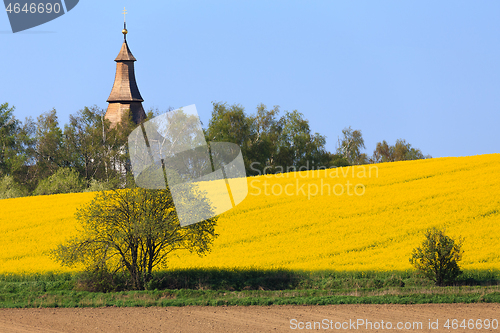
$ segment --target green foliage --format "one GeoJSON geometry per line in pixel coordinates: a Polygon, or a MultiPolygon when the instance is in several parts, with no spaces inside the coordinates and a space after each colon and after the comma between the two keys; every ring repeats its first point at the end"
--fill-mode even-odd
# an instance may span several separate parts
{"type": "Polygon", "coordinates": [[[461,249],[463,241],[462,239],[455,241],[445,234],[444,230],[440,230],[436,228],[431,228],[426,230],[425,235],[425,239],[420,247],[413,250],[412,255],[410,259],[410,263],[427,278],[434,281],[437,286],[443,286],[454,282],[461,273],[458,263],[462,258],[463,253],[461,249]]]}
{"type": "Polygon", "coordinates": [[[116,189],[118,188],[118,184],[116,180],[108,181],[110,182],[103,181],[99,181],[95,179],[92,179],[88,188],[83,191],[84,192],[90,192],[107,191],[111,190],[116,189]]]}
{"type": "Polygon", "coordinates": [[[272,167],[276,162],[277,143],[279,136],[279,130],[280,126],[277,119],[280,112],[279,107],[275,105],[273,109],[268,110],[266,106],[262,104],[258,105],[256,114],[252,115],[248,117],[250,125],[250,135],[247,142],[247,147],[243,153],[246,160],[247,175],[256,175],[264,173],[264,169],[267,165],[272,167]]]}
{"type": "Polygon", "coordinates": [[[14,107],[9,108],[8,102],[0,105],[0,176],[9,175],[13,166],[11,160],[12,157],[16,156],[16,133],[19,126],[19,121],[15,119],[13,115],[14,107]]]}
{"type": "Polygon", "coordinates": [[[100,292],[117,292],[121,291],[126,290],[126,280],[123,275],[118,275],[108,271],[105,267],[95,267],[92,269],[87,269],[81,273],[77,277],[77,281],[74,289],[81,291],[100,292]]]}
{"type": "Polygon", "coordinates": [[[106,111],[95,106],[90,108],[85,107],[74,115],[70,115],[70,119],[69,124],[64,127],[64,143],[65,165],[73,168],[79,172],[81,176],[89,183],[95,180],[102,182],[114,184],[119,181],[124,183],[122,170],[126,170],[128,158],[127,145],[127,136],[136,125],[132,120],[129,112],[125,112],[121,122],[115,127],[111,128],[110,122],[104,118],[106,111]]]}
{"type": "MultiPolygon", "coordinates": [[[[122,122],[112,128],[109,121],[105,119],[105,110],[97,107],[86,107],[70,116],[69,122],[62,131],[55,109],[42,114],[34,122],[30,117],[23,123],[14,117],[14,108],[5,103],[0,105],[0,178],[13,175],[15,183],[30,194],[51,193],[64,193],[75,189],[47,190],[48,184],[42,182],[62,168],[70,168],[78,172],[80,177],[89,188],[88,192],[120,188],[134,188],[135,184],[131,170],[128,151],[128,134],[137,126],[132,120],[130,112],[124,112],[122,122]]],[[[384,142],[378,143],[373,155],[370,159],[363,153],[364,141],[360,130],[354,130],[350,127],[344,128],[336,153],[325,151],[326,137],[312,131],[308,120],[297,110],[280,112],[279,105],[269,109],[263,104],[258,105],[254,114],[248,115],[242,105],[214,102],[212,114],[208,126],[204,131],[207,142],[214,141],[235,143],[241,148],[247,175],[252,176],[267,173],[279,173],[299,170],[309,170],[324,167],[340,167],[371,162],[383,162],[429,158],[400,138],[393,147],[384,142]]],[[[148,119],[160,115],[159,110],[148,110],[148,119]]],[[[18,196],[15,191],[8,196],[18,196]]]]}
{"type": "Polygon", "coordinates": [[[5,103],[0,105],[0,178],[7,176],[13,176],[16,183],[33,194],[75,191],[71,190],[41,191],[48,184],[43,184],[37,193],[35,190],[41,181],[56,173],[60,168],[71,168],[77,171],[85,182],[95,188],[128,186],[132,183],[126,178],[130,172],[130,166],[128,165],[127,136],[136,125],[131,120],[129,111],[124,113],[122,121],[118,126],[111,128],[109,121],[104,119],[105,111],[96,107],[85,108],[74,115],[70,115],[70,123],[61,131],[56,110],[54,109],[37,117],[36,122],[29,118],[23,123],[14,117],[14,108],[5,103]],[[91,180],[108,184],[105,186],[99,185],[91,180]]]}
{"type": "Polygon", "coordinates": [[[403,139],[397,139],[395,146],[388,145],[387,141],[378,142],[372,158],[374,163],[383,162],[389,162],[409,160],[415,160],[419,159],[430,158],[430,156],[424,156],[420,150],[413,147],[403,139]]]}
{"type": "Polygon", "coordinates": [[[80,192],[84,189],[84,185],[79,176],[77,172],[69,168],[60,168],[54,174],[43,180],[39,182],[37,187],[34,192],[35,195],[44,195],[64,193],[71,193],[80,192]]]}
{"type": "Polygon", "coordinates": [[[4,199],[20,197],[25,196],[27,195],[27,191],[24,190],[20,185],[16,183],[13,176],[6,176],[1,179],[0,180],[0,199],[4,199]]]}
{"type": "Polygon", "coordinates": [[[143,289],[150,279],[154,268],[159,267],[166,267],[168,257],[173,251],[184,249],[202,255],[209,251],[216,236],[215,227],[217,219],[213,218],[184,227],[180,226],[174,207],[173,200],[169,190],[147,190],[139,188],[109,192],[99,192],[93,201],[78,211],[76,217],[81,226],[81,234],[66,243],[60,245],[52,253],[53,257],[64,265],[69,266],[82,263],[91,277],[97,277],[97,288],[105,288],[109,283],[109,277],[119,275],[128,277],[128,285],[133,289],[143,289]]]}
{"type": "Polygon", "coordinates": [[[364,140],[362,134],[360,130],[354,130],[350,127],[342,129],[342,139],[339,138],[339,141],[337,150],[337,154],[343,157],[350,165],[359,164],[363,164],[367,163],[367,159],[366,154],[360,152],[365,148],[364,140]]]}
{"type": "Polygon", "coordinates": [[[309,122],[302,113],[295,110],[290,112],[285,111],[285,115],[280,118],[278,125],[279,134],[277,144],[276,160],[275,165],[287,169],[292,166],[299,168],[308,170],[315,166],[325,166],[328,159],[328,154],[324,148],[326,142],[326,138],[318,133],[311,133],[309,122]]]}
{"type": "Polygon", "coordinates": [[[329,167],[343,167],[352,165],[349,162],[346,158],[339,154],[331,154],[330,161],[328,164],[329,167]]]}
{"type": "Polygon", "coordinates": [[[28,118],[27,124],[23,126],[21,122],[15,118],[13,114],[15,109],[14,107],[9,107],[8,103],[0,104],[0,178],[7,175],[14,176],[17,181],[25,180],[23,176],[27,171],[22,169],[30,160],[32,152],[32,147],[33,141],[30,137],[30,132],[32,129],[31,122],[28,118]]]}
{"type": "Polygon", "coordinates": [[[288,170],[308,170],[314,167],[327,165],[329,161],[329,155],[324,148],[327,138],[317,133],[311,133],[308,120],[297,110],[290,112],[285,111],[284,115],[279,117],[280,111],[278,105],[269,110],[262,104],[258,105],[256,114],[247,116],[243,107],[237,104],[229,106],[225,103],[214,103],[213,111],[208,127],[205,131],[207,141],[214,141],[231,142],[239,145],[242,151],[248,175],[257,175],[265,173],[284,172],[288,170]]]}
{"type": "Polygon", "coordinates": [[[44,113],[37,118],[35,137],[35,142],[36,176],[39,180],[44,179],[53,174],[61,167],[63,166],[65,157],[63,153],[63,134],[59,126],[57,114],[55,108],[49,112],[44,113]]]}
{"type": "Polygon", "coordinates": [[[246,142],[250,133],[250,120],[246,115],[242,106],[238,104],[236,104],[229,106],[225,103],[213,103],[212,117],[209,121],[209,126],[206,132],[206,135],[210,141],[220,141],[231,142],[243,146],[246,142]]]}
{"type": "Polygon", "coordinates": [[[185,269],[155,272],[145,291],[126,291],[102,293],[102,291],[113,291],[126,290],[123,279],[115,276],[112,280],[102,272],[30,274],[22,275],[6,274],[0,275],[0,308],[43,307],[163,306],[209,305],[213,306],[222,305],[316,304],[404,304],[427,303],[500,303],[500,271],[465,271],[464,275],[472,282],[466,286],[439,288],[426,281],[423,285],[416,273],[411,271],[379,272],[298,271],[280,270],[185,269]],[[93,285],[87,284],[92,274],[100,274],[93,285]]]}

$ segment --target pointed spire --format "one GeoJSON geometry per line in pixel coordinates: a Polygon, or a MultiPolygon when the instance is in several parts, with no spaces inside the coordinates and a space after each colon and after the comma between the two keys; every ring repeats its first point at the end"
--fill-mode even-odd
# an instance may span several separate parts
{"type": "Polygon", "coordinates": [[[122,32],[124,36],[124,42],[118,55],[115,60],[116,61],[136,61],[135,57],[132,54],[129,48],[126,40],[126,36],[128,32],[126,28],[126,16],[127,12],[125,6],[123,11],[124,19],[124,27],[122,31],[122,32]]]}
{"type": "Polygon", "coordinates": [[[136,61],[136,59],[132,54],[130,50],[126,41],[125,39],[118,55],[115,59],[116,62],[121,61],[136,61]]]}
{"type": "Polygon", "coordinates": [[[107,101],[109,103],[105,118],[110,120],[113,126],[121,120],[124,113],[128,110],[132,113],[132,119],[137,124],[143,121],[146,117],[142,104],[143,100],[138,88],[135,78],[134,65],[136,59],[132,54],[128,46],[126,39],[127,32],[125,17],[126,11],[124,8],[124,28],[122,32],[124,35],[124,40],[120,51],[115,60],[117,64],[114,85],[107,101]]]}

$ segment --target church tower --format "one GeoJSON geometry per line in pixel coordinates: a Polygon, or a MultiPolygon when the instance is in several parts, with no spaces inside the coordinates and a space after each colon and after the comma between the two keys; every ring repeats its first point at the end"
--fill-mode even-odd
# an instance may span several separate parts
{"type": "Polygon", "coordinates": [[[128,46],[126,38],[127,32],[125,19],[124,22],[124,28],[122,32],[124,36],[124,40],[120,51],[115,60],[116,64],[116,70],[115,79],[111,93],[107,101],[109,104],[105,116],[111,123],[112,128],[122,120],[122,116],[129,111],[131,112],[132,120],[137,124],[141,123],[146,117],[142,104],[143,100],[136,83],[134,68],[135,57],[132,54],[128,46]]]}

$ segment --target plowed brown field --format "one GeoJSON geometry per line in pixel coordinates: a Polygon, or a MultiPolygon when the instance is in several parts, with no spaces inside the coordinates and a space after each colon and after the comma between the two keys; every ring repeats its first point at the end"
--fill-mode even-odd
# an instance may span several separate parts
{"type": "Polygon", "coordinates": [[[480,329],[476,326],[469,328],[447,329],[443,327],[447,319],[458,319],[458,326],[463,320],[492,319],[500,320],[500,304],[428,304],[424,305],[342,305],[320,306],[276,306],[260,307],[256,306],[242,307],[237,306],[227,307],[179,307],[123,308],[111,307],[107,308],[35,309],[0,309],[0,333],[21,332],[185,332],[272,332],[315,331],[313,322],[319,322],[316,326],[321,331],[346,332],[500,332],[500,328],[480,329]],[[405,325],[412,329],[397,329],[398,323],[405,325]],[[436,324],[440,325],[435,329],[429,329],[429,322],[436,324]],[[357,327],[353,324],[362,321],[364,323],[357,327]],[[372,328],[366,326],[366,322],[371,322],[372,328]],[[313,329],[307,329],[308,321],[313,329]],[[422,327],[417,327],[415,323],[422,323],[422,327]],[[389,322],[393,329],[388,329],[389,322]]]}

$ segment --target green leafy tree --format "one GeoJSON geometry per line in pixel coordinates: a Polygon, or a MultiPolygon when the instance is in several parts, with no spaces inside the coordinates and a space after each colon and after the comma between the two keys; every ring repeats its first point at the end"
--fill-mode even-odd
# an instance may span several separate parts
{"type": "Polygon", "coordinates": [[[250,135],[244,157],[249,161],[250,165],[247,165],[247,175],[253,175],[262,174],[265,167],[275,165],[276,161],[276,156],[277,146],[280,134],[280,129],[277,117],[280,113],[279,106],[274,106],[274,108],[268,110],[264,104],[258,105],[256,114],[249,117],[250,127],[250,135]]]}
{"type": "Polygon", "coordinates": [[[446,235],[444,230],[440,230],[436,228],[430,228],[425,231],[425,239],[420,247],[415,248],[410,259],[410,263],[427,278],[435,282],[436,286],[443,286],[454,282],[461,273],[458,263],[462,260],[463,253],[462,249],[463,239],[456,241],[446,235]]]}
{"type": "Polygon", "coordinates": [[[245,147],[250,134],[250,127],[249,120],[246,115],[243,107],[237,104],[230,106],[227,105],[227,103],[213,102],[213,109],[211,118],[209,121],[209,125],[205,134],[208,141],[216,141],[231,142],[236,144],[243,148],[245,147]]]}
{"type": "MultiPolygon", "coordinates": [[[[124,273],[129,277],[131,289],[143,289],[150,280],[154,268],[159,267],[166,268],[168,256],[176,250],[183,249],[202,255],[208,252],[216,236],[215,229],[217,218],[213,218],[184,227],[180,226],[175,210],[172,197],[169,190],[148,190],[140,188],[135,188],[105,192],[100,192],[92,202],[78,211],[76,217],[81,227],[80,235],[64,244],[59,245],[57,249],[53,251],[53,256],[64,265],[71,266],[78,264],[83,264],[88,272],[99,272],[112,275],[119,273],[124,273]]],[[[102,277],[102,273],[96,275],[102,277]]]]}
{"type": "Polygon", "coordinates": [[[350,127],[342,129],[342,139],[339,138],[339,141],[337,150],[337,154],[341,155],[345,159],[352,165],[357,164],[363,164],[367,163],[367,155],[360,152],[366,147],[360,130],[354,130],[350,127]]]}
{"type": "Polygon", "coordinates": [[[295,110],[291,112],[285,112],[285,115],[280,118],[279,123],[279,133],[277,149],[277,156],[275,166],[284,168],[285,170],[291,167],[306,169],[310,169],[314,166],[324,165],[327,159],[327,153],[324,147],[326,143],[326,138],[318,133],[311,133],[309,121],[303,117],[303,114],[295,110]]]}
{"type": "Polygon", "coordinates": [[[59,126],[57,114],[55,109],[52,110],[41,115],[37,118],[36,126],[35,141],[36,176],[38,180],[44,179],[53,174],[61,167],[63,166],[66,160],[63,151],[63,133],[59,126]]]}
{"type": "Polygon", "coordinates": [[[9,108],[8,102],[0,105],[0,176],[11,175],[12,170],[15,166],[13,164],[12,158],[17,155],[16,138],[16,133],[19,126],[19,122],[13,115],[14,107],[9,108]]]}
{"type": "Polygon", "coordinates": [[[127,137],[136,125],[132,121],[130,114],[125,112],[123,119],[117,126],[112,128],[110,122],[104,118],[105,114],[105,110],[95,107],[86,107],[74,115],[70,115],[70,122],[65,126],[64,133],[64,154],[66,157],[66,165],[76,169],[89,185],[95,180],[102,183],[113,184],[117,184],[123,181],[123,176],[129,169],[128,160],[127,137]]]}
{"type": "Polygon", "coordinates": [[[322,165],[327,165],[329,161],[329,155],[324,148],[326,141],[325,137],[317,133],[311,133],[308,120],[298,111],[287,112],[279,118],[279,106],[274,106],[271,110],[262,104],[258,105],[256,114],[249,116],[244,113],[244,108],[237,104],[229,106],[225,103],[214,103],[214,107],[208,127],[205,131],[207,141],[222,141],[235,143],[240,146],[248,175],[262,174],[265,168],[270,172],[279,172],[301,168],[305,170],[322,165]]]}
{"type": "Polygon", "coordinates": [[[205,138],[207,142],[229,142],[237,144],[241,149],[246,169],[249,170],[249,166],[251,162],[249,158],[249,143],[251,131],[251,121],[244,112],[244,108],[240,104],[235,104],[230,106],[225,103],[217,102],[213,102],[213,106],[212,115],[209,121],[208,127],[205,131],[205,138]]]}
{"type": "Polygon", "coordinates": [[[16,140],[18,145],[17,150],[18,164],[16,165],[21,166],[13,169],[12,173],[17,183],[30,192],[34,189],[37,184],[38,180],[36,177],[36,159],[35,144],[36,142],[35,137],[36,127],[35,123],[31,117],[27,117],[17,133],[17,138],[16,140]]]}
{"type": "Polygon", "coordinates": [[[349,166],[351,165],[347,159],[342,155],[337,153],[336,154],[330,153],[328,153],[328,160],[325,166],[330,167],[342,167],[349,166]]]}
{"type": "Polygon", "coordinates": [[[412,145],[408,143],[403,139],[398,139],[394,147],[394,161],[408,160],[424,159],[424,156],[420,150],[421,149],[416,149],[410,146],[412,145]]]}
{"type": "Polygon", "coordinates": [[[17,181],[22,180],[22,176],[26,171],[24,167],[31,162],[32,153],[31,149],[32,142],[30,122],[28,118],[26,126],[14,117],[14,107],[9,107],[8,103],[0,104],[0,178],[7,175],[14,176],[17,181]]]}
{"type": "Polygon", "coordinates": [[[69,123],[65,126],[64,135],[66,154],[69,166],[75,168],[89,183],[92,179],[99,178],[102,173],[102,168],[104,163],[102,151],[105,133],[110,129],[105,127],[104,117],[104,113],[100,110],[96,108],[89,108],[85,107],[75,115],[70,115],[69,123]]]}
{"type": "Polygon", "coordinates": [[[412,146],[403,139],[398,139],[394,146],[389,145],[386,141],[378,142],[374,151],[372,159],[374,163],[385,162],[389,162],[409,160],[414,160],[427,158],[431,158],[431,156],[424,156],[420,149],[413,148],[412,146]]]}
{"type": "Polygon", "coordinates": [[[393,147],[388,145],[388,144],[385,140],[377,143],[376,148],[373,154],[373,162],[375,163],[384,162],[388,162],[393,161],[393,157],[394,153],[393,152],[394,148],[393,147]]]}

